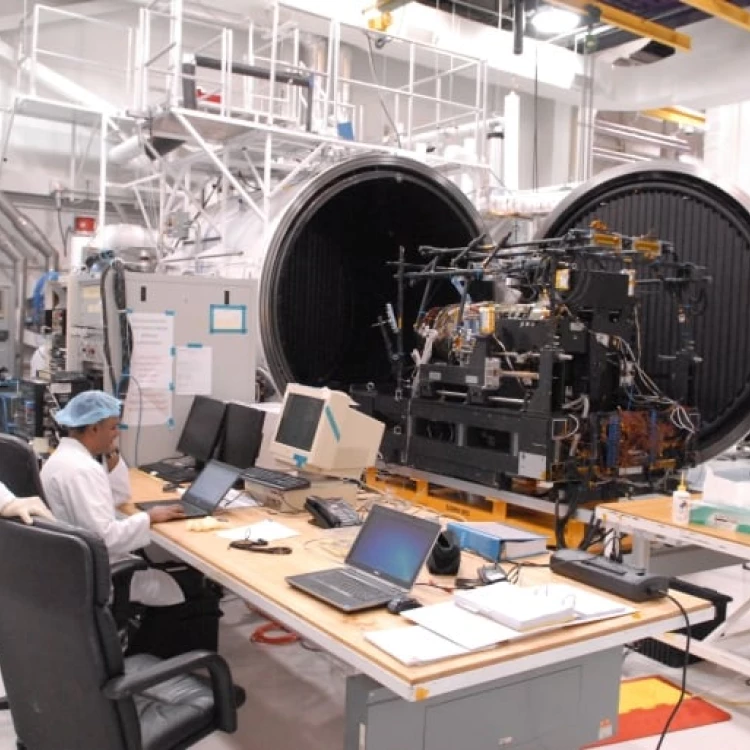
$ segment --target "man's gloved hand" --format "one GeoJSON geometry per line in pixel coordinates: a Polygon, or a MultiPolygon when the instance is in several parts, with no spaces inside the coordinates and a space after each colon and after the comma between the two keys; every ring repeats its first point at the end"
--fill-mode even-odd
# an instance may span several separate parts
{"type": "Polygon", "coordinates": [[[22,498],[15,498],[1,508],[0,513],[3,517],[20,517],[24,523],[29,525],[33,524],[32,516],[38,516],[50,520],[56,520],[47,507],[38,496],[22,498]]]}

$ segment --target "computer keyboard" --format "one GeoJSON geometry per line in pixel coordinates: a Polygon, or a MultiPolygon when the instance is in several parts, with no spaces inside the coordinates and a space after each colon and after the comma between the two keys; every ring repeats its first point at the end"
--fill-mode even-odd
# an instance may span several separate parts
{"type": "Polygon", "coordinates": [[[366,602],[382,596],[395,596],[401,592],[395,588],[392,593],[381,588],[371,585],[352,576],[341,570],[331,570],[316,573],[313,579],[308,578],[304,586],[308,591],[325,597],[331,590],[346,594],[355,601],[366,602]]]}
{"type": "Polygon", "coordinates": [[[197,477],[197,470],[192,467],[179,466],[165,462],[158,462],[141,466],[140,469],[147,473],[153,474],[166,481],[176,483],[184,483],[193,482],[197,477]]]}
{"type": "Polygon", "coordinates": [[[550,562],[550,569],[556,574],[573,579],[632,601],[638,602],[663,597],[669,589],[669,579],[664,576],[648,574],[645,570],[579,550],[563,549],[553,553],[550,562]]]}
{"type": "Polygon", "coordinates": [[[301,477],[291,475],[284,472],[267,469],[259,467],[252,467],[242,471],[241,477],[246,480],[275,490],[284,491],[303,489],[310,488],[310,481],[301,477]]]}

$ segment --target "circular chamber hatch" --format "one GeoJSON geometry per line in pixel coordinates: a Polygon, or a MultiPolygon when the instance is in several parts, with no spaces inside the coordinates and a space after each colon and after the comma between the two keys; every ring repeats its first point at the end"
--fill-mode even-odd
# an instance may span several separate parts
{"type": "MultiPolygon", "coordinates": [[[[702,169],[664,162],[653,162],[612,169],[576,189],[550,215],[539,233],[539,237],[556,237],[573,228],[587,228],[594,219],[601,220],[613,231],[628,235],[650,235],[673,243],[680,259],[706,267],[711,279],[705,313],[695,320],[696,352],[702,359],[696,377],[696,404],[702,418],[697,447],[699,461],[714,457],[750,432],[750,310],[747,303],[750,286],[750,198],[738,190],[722,186],[702,169]]],[[[677,348],[677,327],[673,300],[665,293],[647,296],[642,306],[641,323],[644,367],[667,393],[666,370],[660,355],[673,353],[677,348]]]]}

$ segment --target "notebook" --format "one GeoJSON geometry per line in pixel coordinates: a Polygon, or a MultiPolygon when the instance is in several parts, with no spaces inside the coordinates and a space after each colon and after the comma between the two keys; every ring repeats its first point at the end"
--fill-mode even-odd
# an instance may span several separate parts
{"type": "Polygon", "coordinates": [[[471,612],[482,615],[501,624],[521,632],[564,623],[575,618],[574,606],[576,597],[571,591],[560,591],[559,587],[551,586],[519,587],[505,582],[464,591],[457,591],[454,596],[455,601],[458,606],[471,612]]]}

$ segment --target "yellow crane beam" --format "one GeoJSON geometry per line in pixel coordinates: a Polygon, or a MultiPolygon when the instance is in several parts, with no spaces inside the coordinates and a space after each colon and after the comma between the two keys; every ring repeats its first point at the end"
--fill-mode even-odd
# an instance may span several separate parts
{"type": "Polygon", "coordinates": [[[685,4],[703,12],[721,19],[738,27],[746,31],[750,31],[750,12],[747,10],[724,0],[680,0],[685,4]]]}
{"type": "MultiPolygon", "coordinates": [[[[596,0],[544,0],[547,4],[573,11],[587,17],[591,5],[599,10],[601,15],[600,20],[603,24],[614,26],[635,35],[651,39],[655,41],[680,51],[690,51],[692,46],[692,40],[690,36],[660,24],[596,0]]],[[[694,2],[703,2],[704,0],[690,0],[690,4],[694,2]]],[[[705,0],[706,4],[713,0],[705,0]]]]}
{"type": "Polygon", "coordinates": [[[657,109],[645,110],[641,113],[645,116],[673,123],[684,126],[689,126],[700,129],[704,129],[706,125],[706,117],[702,112],[684,107],[676,106],[671,106],[657,109]]]}

